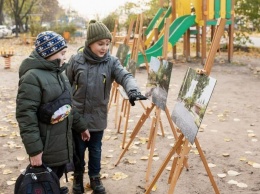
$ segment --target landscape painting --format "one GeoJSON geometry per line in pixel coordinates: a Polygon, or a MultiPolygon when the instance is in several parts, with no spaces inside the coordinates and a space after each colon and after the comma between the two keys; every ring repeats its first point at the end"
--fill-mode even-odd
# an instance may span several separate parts
{"type": "Polygon", "coordinates": [[[123,65],[125,61],[130,48],[128,45],[124,44],[120,44],[117,51],[116,56],[120,61],[122,65],[123,65]]]}
{"type": "Polygon", "coordinates": [[[177,102],[175,105],[171,116],[173,121],[182,132],[189,142],[193,144],[199,128],[206,111],[206,109],[213,91],[216,84],[216,79],[213,78],[204,74],[199,74],[193,69],[189,67],[185,75],[182,85],[178,94],[177,102]]]}
{"type": "Polygon", "coordinates": [[[165,111],[170,81],[171,80],[172,66],[174,65],[166,60],[159,60],[159,59],[155,57],[151,57],[150,65],[149,69],[148,78],[146,86],[146,91],[145,96],[149,99],[157,106],[163,110],[165,111]]]}

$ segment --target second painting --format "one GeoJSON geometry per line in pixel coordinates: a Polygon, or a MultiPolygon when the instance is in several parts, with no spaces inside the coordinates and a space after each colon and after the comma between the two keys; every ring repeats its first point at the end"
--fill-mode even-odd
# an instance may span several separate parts
{"type": "Polygon", "coordinates": [[[165,111],[168,93],[169,88],[169,84],[171,79],[172,67],[174,65],[166,60],[159,60],[159,59],[155,57],[151,57],[150,66],[148,76],[148,80],[146,86],[146,91],[145,96],[149,99],[157,106],[161,109],[165,111]]]}

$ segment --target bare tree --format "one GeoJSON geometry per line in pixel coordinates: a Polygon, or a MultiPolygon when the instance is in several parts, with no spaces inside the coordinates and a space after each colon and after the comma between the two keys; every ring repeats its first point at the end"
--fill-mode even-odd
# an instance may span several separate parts
{"type": "MultiPolygon", "coordinates": [[[[12,11],[14,17],[16,28],[17,29],[19,25],[20,31],[24,31],[23,24],[23,20],[27,20],[28,19],[28,15],[31,11],[34,5],[38,3],[39,0],[8,0],[9,5],[12,11]]],[[[18,30],[16,30],[16,36],[18,36],[18,30]]]]}
{"type": "Polygon", "coordinates": [[[0,0],[0,24],[1,26],[4,22],[4,18],[3,11],[4,0],[0,0]]]}

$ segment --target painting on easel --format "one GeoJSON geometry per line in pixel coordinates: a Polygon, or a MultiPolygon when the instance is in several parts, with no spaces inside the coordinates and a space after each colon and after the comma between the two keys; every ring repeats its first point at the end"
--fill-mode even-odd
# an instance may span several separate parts
{"type": "Polygon", "coordinates": [[[126,69],[134,76],[132,77],[135,77],[136,69],[136,62],[132,59],[131,58],[127,65],[126,69]]]}
{"type": "Polygon", "coordinates": [[[120,61],[122,65],[123,64],[124,64],[125,61],[130,48],[128,45],[124,44],[120,44],[117,51],[116,56],[120,61]]]}
{"type": "Polygon", "coordinates": [[[180,90],[178,95],[177,102],[174,107],[171,118],[184,135],[189,141],[189,142],[193,144],[199,128],[205,113],[208,104],[216,83],[216,79],[213,78],[204,74],[199,74],[193,69],[189,67],[186,73],[180,90]]]}
{"type": "Polygon", "coordinates": [[[163,110],[165,111],[167,98],[169,88],[170,78],[171,80],[172,66],[174,65],[166,60],[159,60],[159,59],[155,57],[151,57],[150,66],[148,76],[148,80],[146,86],[146,92],[145,96],[149,99],[157,106],[163,110]]]}

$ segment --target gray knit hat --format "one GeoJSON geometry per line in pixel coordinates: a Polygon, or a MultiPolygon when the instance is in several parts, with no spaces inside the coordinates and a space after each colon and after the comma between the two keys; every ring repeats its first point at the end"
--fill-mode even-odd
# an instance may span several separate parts
{"type": "Polygon", "coordinates": [[[44,58],[47,58],[53,55],[58,52],[67,47],[67,45],[65,39],[60,35],[55,32],[51,31],[44,31],[46,32],[42,32],[37,36],[35,44],[35,49],[40,56],[44,58]]]}
{"type": "Polygon", "coordinates": [[[112,40],[112,36],[109,30],[102,22],[94,20],[91,20],[88,27],[87,32],[86,46],[89,46],[90,44],[99,40],[106,39],[110,39],[110,41],[112,40]]]}

